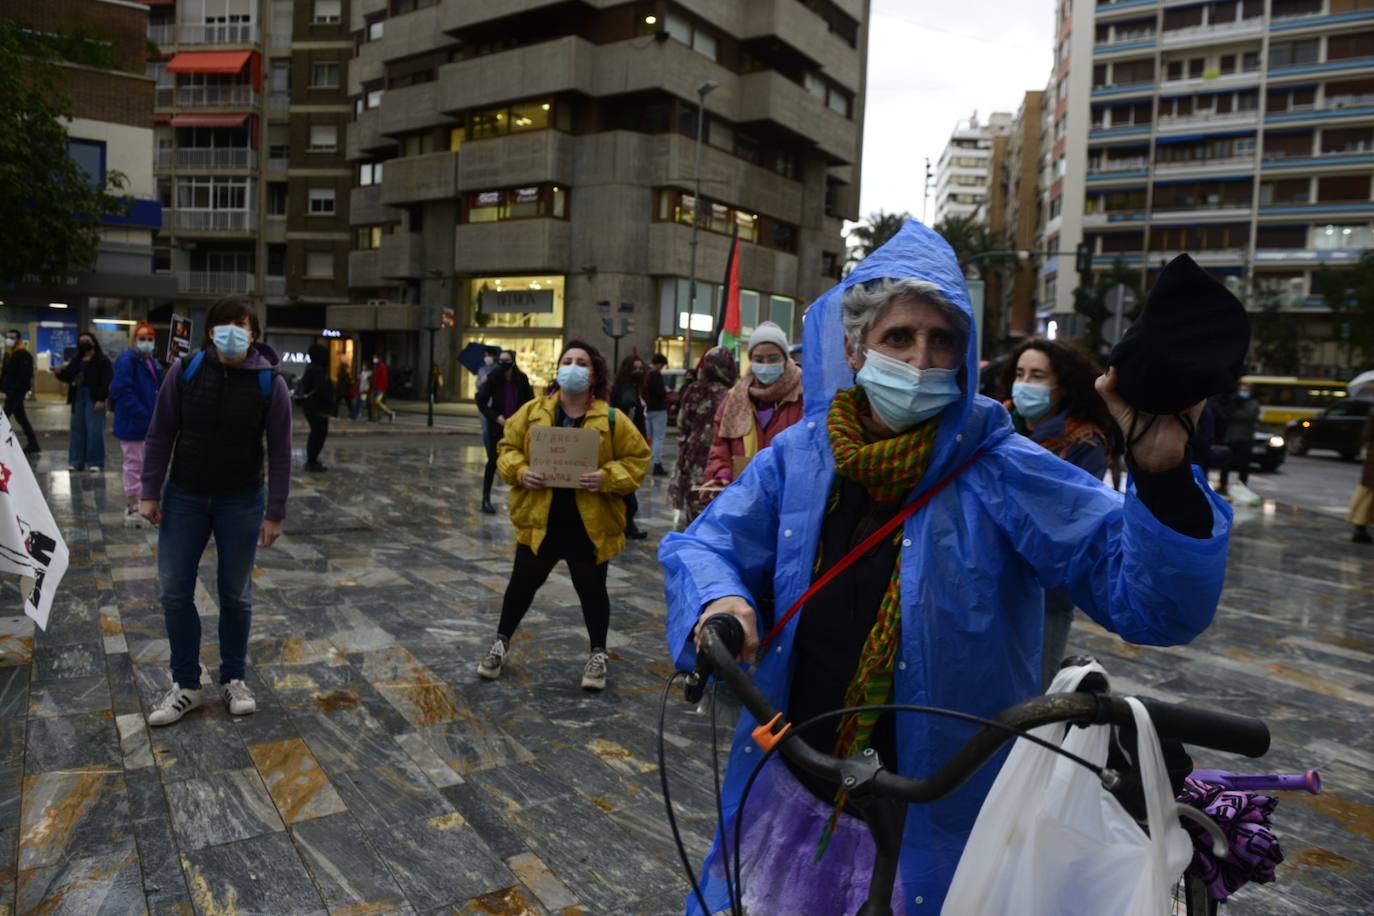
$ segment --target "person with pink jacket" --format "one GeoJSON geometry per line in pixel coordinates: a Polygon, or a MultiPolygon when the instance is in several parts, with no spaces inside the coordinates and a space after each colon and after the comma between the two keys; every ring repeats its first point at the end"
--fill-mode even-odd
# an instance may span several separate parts
{"type": "Polygon", "coordinates": [[[802,374],[799,365],[790,357],[787,336],[777,324],[767,320],[758,326],[750,336],[748,345],[749,369],[731,389],[718,409],[714,421],[715,432],[706,466],[705,479],[723,485],[734,481],[737,466],[742,468],[760,450],[767,447],[776,435],[801,420],[803,415],[802,374]]]}

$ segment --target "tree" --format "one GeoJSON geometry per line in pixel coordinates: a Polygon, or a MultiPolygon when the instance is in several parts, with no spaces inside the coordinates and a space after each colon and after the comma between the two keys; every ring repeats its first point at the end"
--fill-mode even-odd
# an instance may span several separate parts
{"type": "Polygon", "coordinates": [[[72,105],[60,87],[64,76],[58,60],[100,64],[108,53],[108,45],[80,33],[46,36],[19,28],[11,21],[0,22],[0,169],[0,280],[16,281],[27,274],[37,275],[46,284],[73,271],[88,270],[94,265],[101,236],[100,217],[126,214],[128,204],[114,193],[125,187],[124,175],[110,170],[103,184],[97,184],[68,154],[69,137],[62,121],[73,118],[72,105]]]}
{"type": "Polygon", "coordinates": [[[1303,349],[1300,321],[1293,312],[1284,310],[1283,291],[1280,285],[1261,281],[1256,284],[1255,295],[1258,311],[1251,314],[1252,341],[1256,358],[1263,371],[1278,374],[1296,374],[1302,361],[1303,349]]]}
{"type": "Polygon", "coordinates": [[[1117,285],[1125,285],[1135,296],[1135,304],[1124,316],[1133,320],[1143,307],[1144,299],[1139,283],[1139,270],[1127,266],[1118,257],[1108,270],[1090,275],[1089,284],[1077,286],[1074,291],[1074,311],[1085,319],[1082,334],[1078,337],[1084,348],[1094,355],[1105,355],[1108,348],[1103,335],[1105,323],[1114,314],[1107,303],[1107,293],[1117,285]]]}
{"type": "Polygon", "coordinates": [[[1353,268],[1337,269],[1321,266],[1314,272],[1312,280],[1313,291],[1321,296],[1331,315],[1331,341],[1344,342],[1348,367],[1354,370],[1356,354],[1367,360],[1374,359],[1374,252],[1366,252],[1353,268]]]}
{"type": "Polygon", "coordinates": [[[870,214],[850,231],[848,238],[846,273],[854,266],[883,245],[898,233],[907,220],[911,219],[910,214],[904,211],[900,213],[890,213],[880,210],[870,214]]]}

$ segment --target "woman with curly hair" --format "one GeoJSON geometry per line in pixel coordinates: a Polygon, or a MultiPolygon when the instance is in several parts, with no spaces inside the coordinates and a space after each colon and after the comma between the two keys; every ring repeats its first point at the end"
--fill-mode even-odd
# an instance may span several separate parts
{"type": "MultiPolygon", "coordinates": [[[[1017,431],[1099,481],[1113,461],[1111,443],[1115,422],[1094,384],[1102,372],[1089,356],[1071,345],[1052,340],[1033,338],[1022,343],[1007,362],[1002,389],[1012,395],[1005,403],[1017,431]]],[[[1073,603],[1064,591],[1056,588],[1046,590],[1046,618],[1042,659],[1042,684],[1047,688],[1064,657],[1073,616],[1073,603]]]]}
{"type": "Polygon", "coordinates": [[[683,523],[690,523],[701,510],[706,502],[698,490],[704,480],[707,461],[714,436],[713,420],[722,402],[738,378],[737,364],[729,350],[715,346],[702,357],[698,379],[686,387],[682,393],[677,416],[678,456],[673,478],[669,488],[669,497],[673,506],[681,511],[683,523]]]}
{"type": "Polygon", "coordinates": [[[648,468],[651,450],[630,418],[608,404],[608,367],[599,352],[588,343],[567,341],[559,358],[556,381],[547,395],[527,402],[506,421],[498,450],[498,473],[511,488],[508,502],[517,542],[513,572],[504,597],[496,638],[477,668],[481,679],[494,680],[500,676],[515,632],[545,580],[560,560],[565,561],[581,604],[591,650],[580,681],[582,689],[600,691],[606,686],[608,657],[606,651],[610,612],[607,584],[608,562],[625,548],[626,515],[625,496],[637,490],[648,468]],[[544,475],[530,465],[531,433],[535,426],[589,429],[599,433],[598,469],[580,475],[577,489],[548,487],[544,475]]]}

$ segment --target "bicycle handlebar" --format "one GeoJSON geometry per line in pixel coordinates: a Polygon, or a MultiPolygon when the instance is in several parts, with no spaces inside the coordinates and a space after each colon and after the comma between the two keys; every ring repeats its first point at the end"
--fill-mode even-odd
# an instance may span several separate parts
{"type": "MultiPolygon", "coordinates": [[[[844,760],[819,752],[803,740],[791,740],[793,736],[769,729],[779,739],[779,751],[800,768],[828,781],[847,786],[870,780],[877,794],[911,803],[933,802],[954,791],[995,754],[1014,732],[984,725],[937,772],[926,778],[909,778],[878,768],[876,757],[870,753],[844,760]]],[[[1271,740],[1267,726],[1258,719],[1140,698],[1160,735],[1189,744],[1257,758],[1266,754],[1271,740]]],[[[1133,725],[1132,710],[1124,698],[1102,693],[1078,692],[1051,694],[1029,699],[1000,712],[994,719],[1013,729],[1026,730],[1054,723],[1133,725]]],[[[737,619],[721,613],[703,623],[698,648],[698,673],[715,674],[727,683],[758,723],[781,722],[781,715],[735,661],[743,642],[743,631],[737,619]]]]}

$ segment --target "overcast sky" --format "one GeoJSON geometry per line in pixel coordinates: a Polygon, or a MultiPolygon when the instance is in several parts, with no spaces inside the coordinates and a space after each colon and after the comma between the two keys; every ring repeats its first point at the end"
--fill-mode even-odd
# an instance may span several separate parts
{"type": "Polygon", "coordinates": [[[924,159],[929,156],[933,169],[956,121],[977,110],[981,118],[993,111],[1015,112],[1026,89],[1043,89],[1052,65],[1054,0],[872,0],[860,211],[865,216],[877,210],[907,211],[919,219],[922,211],[924,159]]]}

